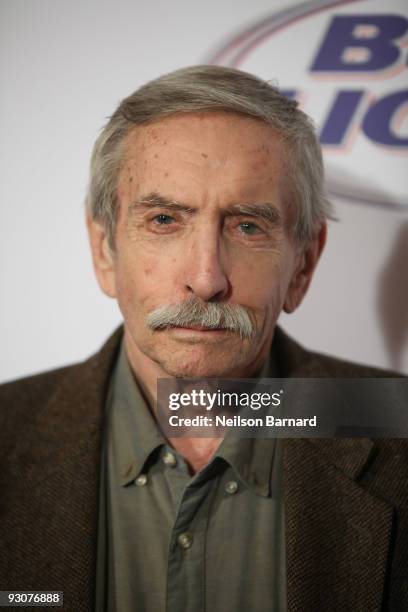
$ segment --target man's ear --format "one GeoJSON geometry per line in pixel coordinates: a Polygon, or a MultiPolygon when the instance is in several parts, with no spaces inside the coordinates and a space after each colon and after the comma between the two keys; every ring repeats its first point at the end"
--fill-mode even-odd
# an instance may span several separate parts
{"type": "Polygon", "coordinates": [[[292,277],[286,296],[283,309],[288,314],[293,312],[301,303],[308,289],[314,272],[326,242],[327,232],[327,224],[323,222],[314,238],[307,243],[298,254],[298,260],[297,265],[292,277]]]}
{"type": "Polygon", "coordinates": [[[106,229],[101,223],[94,220],[87,213],[86,221],[91,248],[94,271],[101,289],[108,297],[116,298],[115,268],[114,255],[110,247],[106,229]]]}

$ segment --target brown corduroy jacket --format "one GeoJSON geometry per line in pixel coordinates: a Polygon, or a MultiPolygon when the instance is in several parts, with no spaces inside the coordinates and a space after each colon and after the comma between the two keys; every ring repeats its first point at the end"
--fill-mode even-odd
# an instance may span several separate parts
{"type": "MultiPolygon", "coordinates": [[[[3,385],[0,392],[0,590],[64,590],[64,609],[73,612],[91,611],[94,607],[99,475],[104,402],[111,370],[115,361],[122,332],[119,328],[96,355],[85,362],[3,385]]],[[[284,439],[284,487],[286,522],[287,589],[289,612],[341,612],[408,611],[408,453],[406,440],[370,440],[366,438],[342,439],[284,439]]],[[[307,351],[277,329],[273,345],[283,376],[312,377],[333,377],[378,376],[380,372],[307,351]]]]}

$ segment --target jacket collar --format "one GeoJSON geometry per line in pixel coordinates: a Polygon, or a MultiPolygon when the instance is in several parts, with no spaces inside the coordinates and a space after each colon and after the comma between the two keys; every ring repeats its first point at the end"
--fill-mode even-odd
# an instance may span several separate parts
{"type": "MultiPolygon", "coordinates": [[[[375,450],[375,443],[367,438],[310,439],[284,439],[284,485],[286,528],[287,586],[288,611],[343,610],[380,610],[382,603],[393,518],[393,507],[358,484],[359,477],[368,467],[375,450]]],[[[307,351],[277,328],[273,344],[273,348],[281,366],[280,377],[315,378],[340,377],[340,369],[332,359],[307,351]]]]}
{"type": "MultiPolygon", "coordinates": [[[[328,369],[322,356],[306,350],[286,334],[281,328],[276,327],[272,349],[279,367],[279,376],[283,378],[333,378],[333,372],[328,369]]],[[[369,459],[374,449],[374,442],[367,438],[347,438],[325,439],[310,438],[306,441],[322,452],[325,458],[350,478],[357,478],[369,459]]]]}
{"type": "Polygon", "coordinates": [[[115,361],[122,331],[118,329],[97,354],[85,362],[55,372],[42,375],[40,386],[54,389],[44,405],[26,405],[26,411],[33,409],[33,415],[27,413],[25,426],[19,431],[4,494],[2,498],[0,529],[0,540],[8,552],[0,557],[0,582],[4,584],[3,588],[15,588],[38,590],[59,590],[64,592],[64,609],[86,612],[94,608],[94,600],[100,459],[103,425],[104,402],[111,371],[115,361]]]}

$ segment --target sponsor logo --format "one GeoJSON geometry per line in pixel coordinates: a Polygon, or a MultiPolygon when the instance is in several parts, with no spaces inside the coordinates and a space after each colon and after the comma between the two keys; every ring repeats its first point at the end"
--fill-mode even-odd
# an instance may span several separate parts
{"type": "Polygon", "coordinates": [[[313,0],[290,7],[262,20],[230,38],[208,58],[209,62],[239,68],[255,74],[278,85],[288,96],[295,97],[304,109],[316,122],[325,158],[329,194],[351,201],[404,210],[408,210],[407,182],[408,121],[408,2],[392,0],[385,3],[381,0],[313,0]]]}

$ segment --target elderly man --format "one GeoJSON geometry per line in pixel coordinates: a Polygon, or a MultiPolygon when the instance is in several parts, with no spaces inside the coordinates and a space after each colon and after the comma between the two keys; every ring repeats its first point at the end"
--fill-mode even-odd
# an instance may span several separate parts
{"type": "Polygon", "coordinates": [[[408,609],[407,560],[407,491],[401,486],[408,474],[405,443],[364,439],[294,440],[215,438],[165,438],[155,416],[157,378],[174,377],[332,377],[379,376],[379,372],[306,351],[275,326],[282,310],[291,314],[304,298],[325,242],[329,205],[324,195],[321,152],[310,120],[274,87],[249,74],[220,67],[200,66],[180,70],[148,83],[122,102],[95,143],[86,205],[88,227],[96,276],[103,292],[118,301],[125,323],[95,356],[82,363],[1,387],[1,590],[63,590],[65,610],[198,612],[203,611],[367,611],[408,609]]]}

